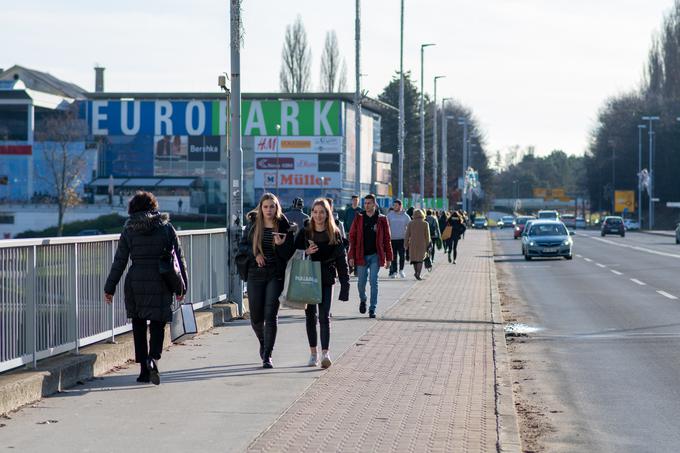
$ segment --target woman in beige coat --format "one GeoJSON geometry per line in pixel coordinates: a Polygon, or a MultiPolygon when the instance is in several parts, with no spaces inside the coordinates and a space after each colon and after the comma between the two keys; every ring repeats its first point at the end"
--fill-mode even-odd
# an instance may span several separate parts
{"type": "Polygon", "coordinates": [[[423,210],[415,210],[412,219],[407,226],[404,242],[405,248],[408,254],[410,263],[413,264],[415,272],[415,278],[421,281],[421,273],[424,259],[427,255],[428,246],[431,240],[430,235],[429,226],[425,218],[423,210]]]}

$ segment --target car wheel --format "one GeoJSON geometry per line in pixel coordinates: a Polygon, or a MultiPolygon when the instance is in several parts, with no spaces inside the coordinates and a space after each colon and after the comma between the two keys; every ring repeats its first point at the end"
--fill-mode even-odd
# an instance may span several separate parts
{"type": "Polygon", "coordinates": [[[564,257],[566,260],[572,260],[573,258],[573,256],[572,255],[568,255],[564,257]]]}
{"type": "Polygon", "coordinates": [[[625,237],[625,233],[623,233],[622,232],[621,237],[625,237]]]}
{"type": "Polygon", "coordinates": [[[530,261],[531,259],[531,257],[525,254],[524,258],[525,258],[526,261],[530,261]]]}
{"type": "MultiPolygon", "coordinates": [[[[514,235],[513,239],[516,240],[519,238],[515,236],[514,235]]],[[[676,238],[676,243],[678,243],[677,240],[676,238]]]]}
{"type": "Polygon", "coordinates": [[[676,237],[675,242],[676,244],[680,244],[680,240],[676,237]]]}
{"type": "Polygon", "coordinates": [[[605,237],[605,233],[603,231],[601,234],[601,237],[605,237]]]}

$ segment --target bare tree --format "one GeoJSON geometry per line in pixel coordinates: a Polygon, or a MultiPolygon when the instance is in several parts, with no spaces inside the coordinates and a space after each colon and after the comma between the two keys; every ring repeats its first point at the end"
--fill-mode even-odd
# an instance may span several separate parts
{"type": "Polygon", "coordinates": [[[39,172],[36,176],[47,184],[58,205],[58,236],[63,235],[63,222],[64,214],[67,209],[76,205],[81,201],[76,189],[80,184],[86,164],[84,140],[87,134],[86,122],[78,117],[77,109],[74,107],[65,111],[57,111],[43,119],[37,129],[35,140],[40,146],[45,167],[43,172],[39,172]]]}
{"type": "Polygon", "coordinates": [[[299,14],[294,24],[287,26],[282,53],[282,62],[280,72],[280,88],[282,92],[291,93],[299,93],[309,91],[310,86],[311,72],[311,52],[307,40],[307,35],[301,18],[299,14]]]}
{"type": "Polygon", "coordinates": [[[336,32],[333,30],[326,33],[325,42],[321,60],[321,91],[330,93],[335,92],[339,92],[345,90],[347,81],[347,70],[344,58],[341,58],[338,43],[336,32]]]}

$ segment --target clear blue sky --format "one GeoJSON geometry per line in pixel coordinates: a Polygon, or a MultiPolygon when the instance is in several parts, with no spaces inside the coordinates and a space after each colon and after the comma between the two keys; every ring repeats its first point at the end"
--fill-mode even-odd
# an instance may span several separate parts
{"type": "MultiPolygon", "coordinates": [[[[558,148],[577,155],[583,152],[601,104],[609,96],[637,87],[653,33],[659,29],[663,15],[673,5],[673,0],[449,0],[406,0],[405,67],[419,77],[419,44],[427,41],[438,45],[426,51],[426,91],[432,93],[432,78],[436,73],[448,76],[439,82],[438,96],[452,96],[472,108],[485,134],[489,153],[515,145],[534,145],[539,154],[558,148]]],[[[21,2],[2,0],[0,68],[18,64],[47,72],[93,90],[95,62],[106,67],[106,89],[110,91],[215,91],[217,74],[229,70],[228,0],[67,1],[29,0],[21,2]]],[[[348,89],[354,89],[354,1],[285,0],[243,0],[245,36],[242,60],[243,88],[247,91],[277,91],[281,49],[285,27],[300,14],[306,27],[312,49],[314,86],[318,86],[320,57],[325,31],[335,28],[348,66],[348,89]]],[[[377,96],[399,65],[399,0],[362,0],[362,72],[367,74],[363,82],[371,96],[377,96]]]]}

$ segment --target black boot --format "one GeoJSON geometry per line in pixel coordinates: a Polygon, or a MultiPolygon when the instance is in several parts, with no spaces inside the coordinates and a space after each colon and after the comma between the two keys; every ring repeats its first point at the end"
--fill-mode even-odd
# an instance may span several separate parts
{"type": "Polygon", "coordinates": [[[149,378],[151,382],[155,385],[159,385],[160,383],[160,377],[158,368],[156,360],[152,358],[151,358],[147,360],[147,366],[149,373],[149,378]]]}
{"type": "Polygon", "coordinates": [[[140,373],[136,381],[140,383],[149,383],[150,381],[150,376],[148,368],[145,363],[140,363],[140,373]]]}

